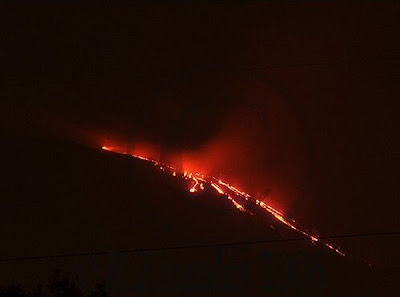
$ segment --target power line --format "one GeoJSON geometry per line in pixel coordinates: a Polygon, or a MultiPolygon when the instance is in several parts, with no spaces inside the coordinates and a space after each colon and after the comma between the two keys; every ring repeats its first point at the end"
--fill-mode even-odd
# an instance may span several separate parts
{"type": "MultiPolygon", "coordinates": [[[[274,239],[270,240],[250,241],[234,242],[226,243],[204,244],[195,245],[177,246],[167,247],[145,248],[139,248],[127,250],[121,250],[117,252],[121,253],[129,253],[152,252],[175,250],[179,250],[199,248],[226,247],[225,246],[251,245],[272,243],[287,242],[310,241],[310,238],[290,238],[286,239],[274,239]]],[[[40,256],[22,257],[17,257],[1,258],[0,262],[4,262],[22,260],[39,260],[44,259],[65,258],[72,257],[89,256],[104,255],[109,254],[113,251],[95,251],[93,252],[69,253],[64,254],[44,255],[40,256]]],[[[394,232],[386,232],[366,233],[350,234],[346,235],[324,236],[318,237],[318,240],[347,238],[370,237],[389,236],[400,235],[400,231],[396,231],[394,232]]]]}

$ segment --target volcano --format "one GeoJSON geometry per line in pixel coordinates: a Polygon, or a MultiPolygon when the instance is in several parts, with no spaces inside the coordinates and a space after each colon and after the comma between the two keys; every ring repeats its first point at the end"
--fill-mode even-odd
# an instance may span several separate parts
{"type": "MultiPolygon", "coordinates": [[[[2,153],[2,168],[7,173],[3,178],[6,199],[2,208],[2,254],[12,261],[3,261],[2,279],[8,283],[17,277],[28,284],[40,282],[54,269],[76,271],[78,267],[88,269],[78,277],[109,280],[109,250],[123,258],[123,281],[119,281],[119,292],[136,292],[143,296],[165,296],[165,292],[179,295],[189,293],[193,296],[223,296],[235,293],[241,296],[257,296],[264,294],[307,296],[321,295],[336,296],[341,292],[361,289],[353,284],[358,281],[362,290],[362,281],[376,279],[380,274],[346,255],[327,240],[316,238],[278,210],[223,181],[199,173],[179,172],[166,165],[143,157],[114,152],[109,147],[91,148],[64,141],[34,138],[3,138],[2,153]]],[[[377,293],[369,287],[364,296],[377,293]]]]}
{"type": "MultiPolygon", "coordinates": [[[[157,167],[162,171],[166,172],[175,177],[180,177],[191,182],[189,192],[194,193],[205,190],[207,186],[210,189],[214,189],[219,194],[231,202],[236,209],[242,212],[245,212],[251,215],[260,214],[261,209],[267,212],[280,222],[293,230],[310,239],[313,243],[321,241],[317,237],[312,235],[298,227],[295,226],[295,220],[286,218],[284,214],[280,211],[262,201],[254,198],[250,195],[219,179],[196,172],[195,173],[184,171],[186,172],[178,172],[177,169],[170,166],[142,156],[131,154],[132,157],[145,161],[157,167]]],[[[340,255],[345,257],[345,254],[330,244],[322,241],[323,245],[340,255]]],[[[103,150],[117,153],[127,155],[127,152],[119,152],[114,148],[106,146],[102,146],[103,150]]],[[[268,225],[272,228],[275,229],[272,225],[268,225]]]]}

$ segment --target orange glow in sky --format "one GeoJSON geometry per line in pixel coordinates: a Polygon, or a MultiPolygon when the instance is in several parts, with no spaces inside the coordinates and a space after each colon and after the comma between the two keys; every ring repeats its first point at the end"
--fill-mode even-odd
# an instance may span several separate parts
{"type": "MultiPolygon", "coordinates": [[[[283,212],[280,211],[264,202],[254,198],[252,196],[220,179],[195,172],[195,173],[188,171],[180,172],[171,166],[161,163],[150,158],[134,154],[131,154],[132,157],[151,163],[164,172],[168,173],[175,177],[178,176],[186,180],[191,181],[191,187],[187,190],[191,193],[194,193],[204,191],[205,187],[209,187],[215,190],[221,197],[226,199],[239,211],[251,214],[251,212],[246,209],[242,202],[251,203],[263,209],[271,215],[277,220],[285,225],[310,239],[312,243],[318,242],[322,244],[326,247],[342,256],[346,255],[338,249],[327,243],[321,241],[315,236],[297,226],[294,225],[295,220],[286,218],[283,212]]],[[[116,153],[127,154],[126,151],[110,146],[102,146],[103,150],[115,152],[116,153]]]]}

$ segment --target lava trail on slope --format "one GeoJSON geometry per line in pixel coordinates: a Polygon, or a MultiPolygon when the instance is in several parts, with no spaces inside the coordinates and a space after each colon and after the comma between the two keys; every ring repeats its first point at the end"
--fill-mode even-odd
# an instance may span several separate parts
{"type": "Polygon", "coordinates": [[[264,202],[257,199],[245,192],[219,179],[196,172],[181,172],[170,166],[149,158],[133,154],[122,152],[115,148],[110,146],[102,146],[103,150],[109,151],[120,154],[129,155],[135,158],[152,164],[160,170],[177,178],[181,178],[189,182],[190,184],[188,191],[194,194],[205,190],[206,189],[212,189],[218,193],[223,199],[227,199],[238,211],[253,215],[257,212],[263,211],[272,216],[281,223],[292,229],[298,233],[310,239],[313,244],[321,244],[338,254],[345,257],[345,253],[339,249],[311,234],[307,231],[295,225],[295,220],[288,218],[280,211],[264,202]]]}

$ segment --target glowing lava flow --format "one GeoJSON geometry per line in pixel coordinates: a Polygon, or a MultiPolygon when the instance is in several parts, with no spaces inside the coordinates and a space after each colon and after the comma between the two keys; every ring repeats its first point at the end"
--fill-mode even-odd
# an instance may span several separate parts
{"type": "MultiPolygon", "coordinates": [[[[288,220],[283,213],[262,201],[254,198],[250,195],[223,181],[214,177],[206,176],[202,174],[188,172],[180,173],[174,168],[151,159],[136,155],[131,155],[132,157],[151,163],[161,170],[170,174],[175,177],[180,177],[186,180],[190,180],[192,184],[189,190],[190,193],[194,193],[205,190],[206,186],[213,189],[221,196],[229,200],[235,208],[242,212],[252,214],[252,212],[243,205],[254,205],[264,210],[277,219],[277,220],[290,228],[307,237],[314,243],[319,242],[331,250],[342,256],[346,255],[338,249],[327,243],[323,242],[316,237],[301,229],[293,224],[294,220],[288,220]]],[[[112,147],[103,146],[102,149],[108,151],[121,154],[130,155],[127,153],[118,151],[112,147]]]]}

